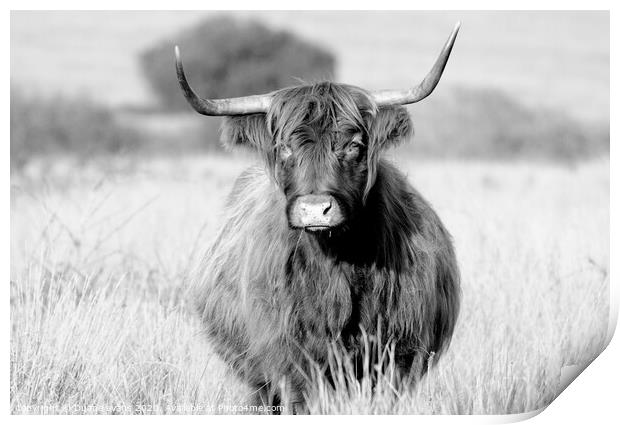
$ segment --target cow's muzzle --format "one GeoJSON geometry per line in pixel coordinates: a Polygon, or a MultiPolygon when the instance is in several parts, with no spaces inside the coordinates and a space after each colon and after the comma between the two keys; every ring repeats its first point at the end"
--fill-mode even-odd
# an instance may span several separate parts
{"type": "Polygon", "coordinates": [[[327,195],[307,195],[296,198],[289,213],[289,220],[292,227],[299,228],[303,228],[308,231],[318,231],[327,230],[341,224],[344,220],[344,216],[340,207],[337,201],[333,196],[327,195]]]}

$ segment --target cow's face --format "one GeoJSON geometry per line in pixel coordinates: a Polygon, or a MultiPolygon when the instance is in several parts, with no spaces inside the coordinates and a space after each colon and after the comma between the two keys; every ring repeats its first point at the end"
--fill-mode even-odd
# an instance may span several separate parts
{"type": "Polygon", "coordinates": [[[249,143],[261,151],[276,182],[286,198],[286,213],[290,227],[316,232],[346,229],[362,209],[366,198],[374,183],[376,166],[380,150],[411,135],[412,127],[409,115],[403,107],[377,108],[363,90],[354,87],[327,83],[293,88],[279,93],[267,114],[230,118],[225,128],[224,141],[232,144],[249,143]]]}

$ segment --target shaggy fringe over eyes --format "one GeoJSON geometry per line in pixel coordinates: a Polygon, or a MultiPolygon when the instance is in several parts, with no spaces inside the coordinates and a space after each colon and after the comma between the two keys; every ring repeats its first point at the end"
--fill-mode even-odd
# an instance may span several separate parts
{"type": "Polygon", "coordinates": [[[357,87],[327,82],[322,82],[316,84],[296,87],[276,93],[266,119],[268,129],[274,142],[272,150],[272,157],[267,161],[272,171],[275,163],[276,153],[280,145],[285,144],[300,132],[312,132],[316,134],[322,134],[345,129],[352,129],[369,133],[368,123],[372,121],[377,113],[376,105],[367,92],[357,87]]]}
{"type": "Polygon", "coordinates": [[[316,128],[322,132],[332,131],[344,125],[354,126],[367,132],[367,121],[376,114],[377,108],[367,92],[357,87],[337,84],[329,82],[323,82],[312,85],[295,87],[276,93],[267,116],[268,127],[277,144],[284,143],[298,128],[316,128]]]}
{"type": "Polygon", "coordinates": [[[268,113],[243,116],[229,117],[225,120],[222,131],[222,139],[227,146],[250,145],[262,155],[270,175],[275,181],[276,177],[277,152],[281,145],[286,145],[296,137],[308,137],[317,139],[323,135],[338,131],[361,131],[368,135],[367,144],[367,182],[363,196],[364,204],[375,181],[379,154],[382,149],[395,145],[409,138],[413,133],[413,126],[407,110],[400,106],[387,107],[379,109],[368,92],[358,87],[328,82],[322,82],[314,84],[295,87],[279,91],[275,94],[268,113]]]}

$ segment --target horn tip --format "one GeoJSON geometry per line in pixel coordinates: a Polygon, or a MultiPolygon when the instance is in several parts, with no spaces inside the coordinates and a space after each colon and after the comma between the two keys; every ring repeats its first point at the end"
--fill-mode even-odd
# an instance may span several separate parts
{"type": "Polygon", "coordinates": [[[180,61],[180,50],[178,46],[179,45],[175,45],[174,48],[175,57],[177,61],[180,61]]]}

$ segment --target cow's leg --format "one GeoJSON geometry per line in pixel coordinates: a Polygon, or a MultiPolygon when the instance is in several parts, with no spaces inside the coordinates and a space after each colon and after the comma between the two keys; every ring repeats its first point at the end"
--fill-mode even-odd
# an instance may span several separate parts
{"type": "Polygon", "coordinates": [[[290,377],[285,378],[280,385],[280,390],[282,395],[283,407],[285,412],[291,414],[308,414],[303,390],[304,386],[299,382],[301,378],[288,376],[290,377]]]}
{"type": "Polygon", "coordinates": [[[250,398],[250,405],[255,406],[268,414],[280,414],[282,409],[281,402],[281,398],[279,393],[270,383],[264,382],[253,385],[254,390],[250,398]]]}

